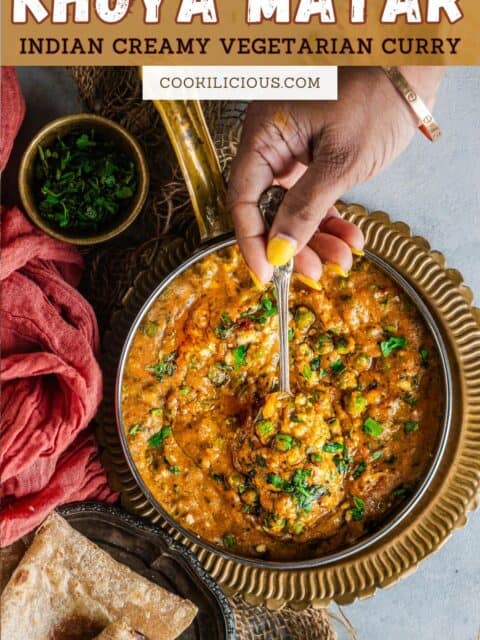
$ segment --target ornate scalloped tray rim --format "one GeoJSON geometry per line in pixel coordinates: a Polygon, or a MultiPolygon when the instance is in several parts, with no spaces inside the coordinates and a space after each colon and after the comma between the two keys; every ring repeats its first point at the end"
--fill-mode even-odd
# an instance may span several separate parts
{"type": "Polygon", "coordinates": [[[114,412],[114,390],[117,364],[124,340],[139,308],[158,283],[193,252],[195,245],[196,233],[190,233],[185,240],[175,240],[170,248],[161,246],[150,269],[140,274],[124,300],[124,308],[112,318],[112,330],[106,337],[107,350],[105,361],[105,399],[100,420],[99,439],[106,448],[104,458],[112,486],[121,492],[124,506],[167,529],[174,539],[180,540],[191,548],[207,571],[220,583],[227,594],[241,593],[250,604],[266,603],[270,608],[278,609],[287,604],[296,608],[303,608],[309,605],[324,606],[333,600],[342,605],[372,595],[377,588],[389,586],[415,569],[421,560],[439,548],[450,536],[453,531],[466,523],[468,512],[477,507],[477,496],[480,479],[480,310],[471,307],[473,296],[457,270],[446,268],[445,259],[439,252],[431,251],[429,243],[421,237],[412,237],[408,226],[401,222],[392,222],[386,213],[377,211],[370,214],[360,205],[339,203],[339,208],[343,215],[357,224],[364,232],[368,248],[388,262],[408,280],[427,303],[440,326],[457,364],[457,434],[458,444],[449,467],[428,503],[409,525],[381,543],[343,561],[320,569],[281,571],[261,569],[226,559],[191,542],[167,524],[149,503],[130,474],[117,436],[114,412]]]}

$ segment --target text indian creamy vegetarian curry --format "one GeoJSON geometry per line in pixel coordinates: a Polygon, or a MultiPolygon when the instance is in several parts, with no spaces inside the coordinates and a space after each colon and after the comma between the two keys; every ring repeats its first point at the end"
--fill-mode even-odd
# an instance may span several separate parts
{"type": "Polygon", "coordinates": [[[177,522],[207,541],[241,555],[276,560],[293,560],[321,555],[354,542],[371,529],[412,492],[424,474],[432,456],[442,414],[440,370],[433,339],[413,304],[398,286],[366,258],[356,258],[350,275],[343,279],[326,266],[317,292],[293,277],[290,299],[291,396],[278,392],[278,317],[274,288],[255,289],[236,245],[208,256],[186,270],[153,302],[132,342],[124,373],[122,392],[122,413],[128,444],[135,465],[154,497],[177,522]]]}

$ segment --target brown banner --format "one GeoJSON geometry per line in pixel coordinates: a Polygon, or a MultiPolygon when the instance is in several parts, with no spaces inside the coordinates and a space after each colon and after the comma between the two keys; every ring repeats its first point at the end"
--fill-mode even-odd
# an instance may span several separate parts
{"type": "Polygon", "coordinates": [[[2,64],[11,65],[330,65],[402,65],[407,64],[480,65],[480,5],[478,0],[173,0],[2,0],[2,64]],[[264,21],[254,23],[260,15],[264,21]]]}

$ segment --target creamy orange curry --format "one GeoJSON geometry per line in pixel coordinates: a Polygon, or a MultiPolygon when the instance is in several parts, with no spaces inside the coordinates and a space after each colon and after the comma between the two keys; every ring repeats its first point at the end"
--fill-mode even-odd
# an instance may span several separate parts
{"type": "Polygon", "coordinates": [[[241,555],[276,560],[294,560],[321,555],[352,543],[374,527],[414,490],[430,462],[442,414],[439,365],[433,339],[409,298],[383,273],[365,258],[357,258],[348,277],[342,278],[326,267],[319,292],[311,289],[294,276],[290,299],[291,397],[278,392],[278,317],[274,290],[268,286],[263,292],[254,287],[236,246],[203,258],[175,279],[151,306],[131,345],[124,374],[122,411],[127,440],[135,465],[154,497],[177,522],[206,540],[241,555]]]}

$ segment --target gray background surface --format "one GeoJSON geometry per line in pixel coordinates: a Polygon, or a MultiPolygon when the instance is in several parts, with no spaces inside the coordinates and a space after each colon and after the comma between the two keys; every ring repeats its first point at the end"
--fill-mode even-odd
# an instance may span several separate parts
{"type": "MultiPolygon", "coordinates": [[[[458,268],[476,295],[476,301],[480,306],[480,68],[450,68],[440,90],[434,113],[444,132],[443,138],[433,145],[418,134],[409,148],[394,164],[375,179],[350,191],[345,197],[346,201],[361,203],[370,209],[380,209],[388,212],[394,220],[401,220],[409,224],[415,234],[425,236],[433,247],[446,255],[449,266],[458,268]]],[[[422,563],[415,573],[389,589],[380,591],[372,598],[345,607],[344,611],[357,630],[359,640],[476,640],[480,631],[480,511],[470,516],[468,526],[454,534],[442,549],[422,563]]],[[[20,68],[19,75],[27,103],[27,118],[20,135],[15,153],[16,158],[32,134],[45,122],[59,115],[80,110],[73,84],[64,69],[20,68]]],[[[15,201],[15,156],[6,175],[6,199],[15,201]]]]}
{"type": "MultiPolygon", "coordinates": [[[[432,248],[442,251],[450,266],[459,269],[465,281],[474,291],[477,305],[480,305],[480,67],[470,68],[450,68],[441,86],[434,113],[445,135],[433,145],[420,134],[398,160],[378,177],[348,193],[345,199],[363,204],[366,208],[386,210],[394,220],[401,220],[409,224],[413,232],[428,239],[432,248]]],[[[359,640],[476,640],[480,630],[480,511],[470,516],[468,526],[454,534],[442,549],[422,563],[415,573],[389,589],[378,592],[374,598],[353,604],[344,611],[358,631],[359,640]]]]}

